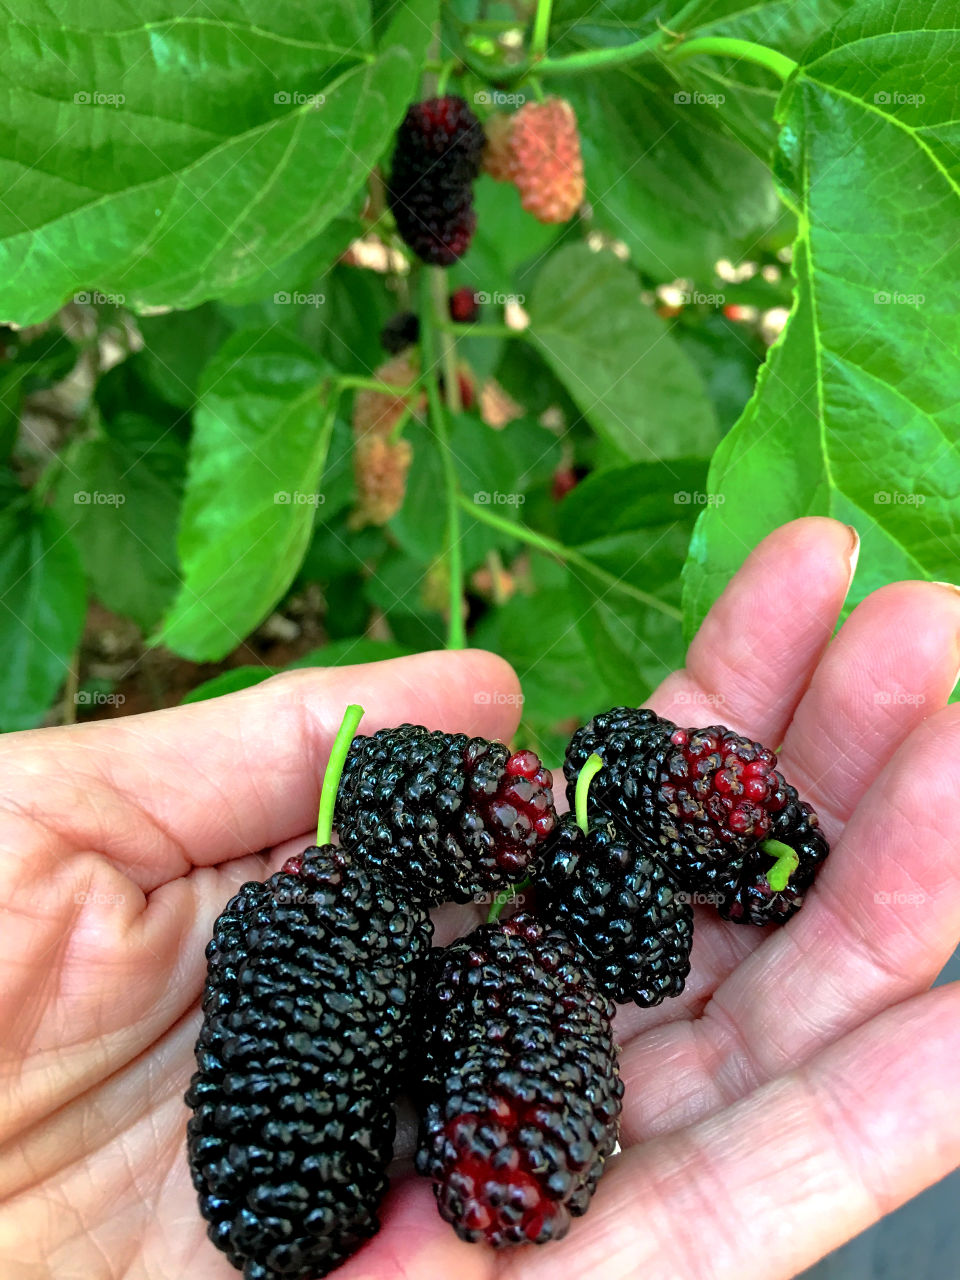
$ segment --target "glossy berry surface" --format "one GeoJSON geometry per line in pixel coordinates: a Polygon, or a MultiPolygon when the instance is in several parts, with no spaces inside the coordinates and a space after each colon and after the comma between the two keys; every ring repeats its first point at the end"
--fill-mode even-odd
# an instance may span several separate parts
{"type": "Polygon", "coordinates": [[[385,1170],[391,1157],[395,1120],[392,1104],[407,1057],[413,993],[429,947],[431,928],[427,915],[403,893],[360,866],[343,848],[310,848],[265,882],[245,884],[216,921],[209,948],[202,1023],[195,1049],[197,1068],[185,1098],[193,1113],[187,1126],[189,1167],[211,1240],[249,1280],[314,1280],[334,1269],[378,1229],[377,1209],[387,1186],[385,1170]]]}
{"type": "Polygon", "coordinates": [[[585,835],[570,815],[563,815],[538,864],[536,879],[538,912],[565,931],[580,946],[601,991],[616,1002],[649,1007],[682,993],[689,969],[693,932],[693,914],[688,899],[658,857],[655,844],[619,834],[613,822],[595,822],[585,835]]]}
{"type": "Polygon", "coordinates": [[[671,748],[661,766],[659,801],[682,830],[695,833],[701,843],[759,842],[769,836],[772,815],[785,806],[787,800],[784,779],[776,769],[777,755],[760,745],[720,725],[698,730],[675,729],[670,736],[671,748]]]}
{"type": "Polygon", "coordinates": [[[596,990],[576,946],[563,932],[524,914],[504,924],[488,924],[432,957],[432,978],[423,984],[422,1107],[417,1169],[433,1180],[439,1211],[464,1240],[500,1246],[558,1240],[568,1231],[571,1218],[585,1212],[607,1159],[615,1149],[622,1094],[610,1021],[614,1006],[596,990]]]}
{"type": "Polygon", "coordinates": [[[370,866],[383,868],[426,902],[465,901],[524,878],[541,844],[556,827],[551,774],[532,751],[511,754],[505,744],[408,725],[354,738],[345,765],[336,802],[335,823],[341,839],[370,866]]]}

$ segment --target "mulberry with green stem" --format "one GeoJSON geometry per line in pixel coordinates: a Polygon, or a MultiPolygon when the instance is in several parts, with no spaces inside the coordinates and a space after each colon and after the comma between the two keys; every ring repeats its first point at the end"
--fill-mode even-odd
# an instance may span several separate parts
{"type": "MultiPolygon", "coordinates": [[[[245,884],[216,921],[207,951],[208,968],[194,1074],[185,1098],[192,1112],[186,1133],[190,1172],[211,1240],[249,1280],[315,1280],[337,1267],[378,1230],[378,1208],[386,1189],[395,1125],[392,1097],[399,1089],[409,1050],[413,994],[429,949],[432,929],[425,911],[401,887],[363,866],[349,850],[326,843],[294,857],[266,881],[245,884]]],[[[329,812],[336,783],[335,745],[321,803],[321,838],[329,833],[329,812]]],[[[359,716],[346,721],[345,750],[359,716]]]]}
{"type": "Polygon", "coordinates": [[[409,725],[355,738],[349,750],[336,800],[335,823],[341,839],[372,867],[379,868],[427,903],[466,902],[523,878],[557,823],[551,775],[533,751],[512,752],[503,743],[409,725]]]}
{"type": "Polygon", "coordinates": [[[772,751],[723,726],[684,730],[646,708],[618,707],[595,717],[574,735],[568,747],[564,769],[569,797],[573,795],[578,774],[591,753],[599,753],[605,767],[590,791],[590,814],[612,817],[627,834],[655,841],[660,859],[685,890],[707,896],[725,918],[752,924],[784,923],[800,906],[829,850],[815,814],[776,768],[777,758],[772,751]]]}

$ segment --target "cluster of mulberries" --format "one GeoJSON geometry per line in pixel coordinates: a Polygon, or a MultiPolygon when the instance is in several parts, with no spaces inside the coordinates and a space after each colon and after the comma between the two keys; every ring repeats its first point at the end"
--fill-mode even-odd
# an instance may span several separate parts
{"type": "Polygon", "coordinates": [[[564,762],[570,801],[580,800],[581,822],[556,815],[550,773],[535,754],[479,738],[407,725],[353,738],[338,784],[333,813],[341,845],[307,849],[265,882],[245,885],[215,922],[194,1075],[187,1094],[189,1166],[211,1238],[249,1280],[306,1280],[332,1271],[376,1231],[394,1133],[393,1098],[403,1086],[413,1090],[421,1107],[416,1168],[432,1181],[440,1213],[464,1240],[500,1246],[556,1241],[586,1209],[617,1138],[623,1091],[610,1022],[617,1002],[649,1007],[684,990],[693,932],[692,892],[711,892],[727,919],[782,924],[797,908],[828,850],[814,814],[778,772],[773,752],[721,726],[686,731],[646,710],[617,707],[574,733],[564,762]],[[487,924],[443,950],[430,951],[429,905],[490,896],[529,877],[535,881],[537,912],[487,924]],[[593,754],[603,763],[580,780],[581,772],[593,754]]]}
{"type": "Polygon", "coordinates": [[[462,98],[448,94],[411,105],[397,133],[388,185],[388,199],[400,235],[422,262],[449,267],[466,252],[477,223],[473,204],[473,183],[480,171],[485,140],[481,124],[462,98]]]}
{"type": "Polygon", "coordinates": [[[483,127],[462,97],[447,95],[411,104],[397,133],[388,183],[388,200],[400,235],[417,256],[428,264],[450,266],[466,252],[476,227],[476,215],[473,205],[473,183],[482,167],[495,179],[515,184],[520,194],[522,207],[543,223],[562,223],[573,217],[584,200],[584,176],[577,122],[572,106],[561,97],[527,103],[512,114],[493,113],[483,127]]]}

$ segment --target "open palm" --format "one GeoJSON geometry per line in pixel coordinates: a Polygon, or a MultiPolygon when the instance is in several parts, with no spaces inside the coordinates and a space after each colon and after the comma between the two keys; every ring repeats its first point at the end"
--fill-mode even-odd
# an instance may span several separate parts
{"type": "MultiPolygon", "coordinates": [[[[556,1277],[714,1280],[788,1277],[952,1168],[960,1157],[960,989],[926,990],[960,935],[960,710],[943,708],[960,664],[960,593],[933,584],[901,583],[870,595],[829,642],[851,574],[851,533],[831,520],[803,520],[777,531],[752,554],[691,645],[687,669],[668,678],[650,703],[660,712],[689,725],[721,721],[781,748],[783,772],[817,808],[834,849],[802,913],[776,933],[725,924],[704,911],[697,917],[692,976],[683,997],[653,1010],[622,1009],[616,1018],[626,1090],[622,1144],[588,1213],[561,1244],[498,1254],[461,1243],[437,1216],[429,1186],[409,1173],[410,1124],[400,1126],[398,1175],[383,1212],[384,1230],[338,1273],[345,1280],[552,1280],[556,1277]]],[[[516,679],[499,658],[475,653],[416,656],[375,666],[288,675],[214,702],[107,723],[10,735],[0,743],[0,1275],[225,1280],[237,1274],[206,1240],[185,1166],[183,1092],[191,1072],[206,942],[215,916],[241,881],[263,877],[311,836],[325,757],[347,701],[366,705],[365,731],[404,720],[507,738],[515,727],[516,679]]],[[[472,924],[471,907],[438,913],[440,941],[472,924]]]]}

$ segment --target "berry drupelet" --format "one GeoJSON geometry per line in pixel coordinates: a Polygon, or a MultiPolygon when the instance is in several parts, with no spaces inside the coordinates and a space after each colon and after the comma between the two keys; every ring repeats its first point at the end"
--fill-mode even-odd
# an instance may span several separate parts
{"type": "Polygon", "coordinates": [[[406,1060],[413,991],[429,948],[431,928],[425,912],[341,848],[326,846],[298,854],[266,882],[245,884],[218,919],[207,951],[208,972],[203,999],[204,1019],[196,1046],[197,1068],[185,1098],[193,1113],[188,1124],[188,1160],[210,1237],[248,1280],[314,1280],[331,1272],[378,1229],[377,1210],[386,1188],[395,1122],[391,1101],[406,1060]]]}
{"type": "Polygon", "coordinates": [[[616,1142],[623,1090],[610,1023],[614,1006],[597,991],[576,947],[563,932],[523,914],[506,923],[490,923],[435,955],[419,1004],[423,1011],[422,1105],[417,1170],[433,1180],[439,1211],[463,1240],[500,1245],[555,1241],[566,1233],[572,1216],[583,1215],[616,1142]]]}
{"type": "Polygon", "coordinates": [[[617,1002],[649,1007],[681,993],[689,970],[693,931],[693,909],[658,857],[656,845],[620,834],[612,821],[593,822],[585,835],[570,815],[563,815],[539,862],[536,877],[538,912],[557,925],[580,946],[601,992],[617,1002]]]}
{"type": "Polygon", "coordinates": [[[342,841],[368,866],[382,869],[425,902],[465,901],[524,878],[541,844],[556,827],[551,775],[532,751],[511,752],[503,743],[406,725],[353,739],[337,794],[334,821],[342,841]]]}
{"type": "Polygon", "coordinates": [[[465,253],[476,225],[472,185],[480,170],[485,139],[481,125],[464,100],[453,94],[410,105],[397,134],[387,195],[400,235],[419,258],[428,264],[449,266],[465,253]]]}

